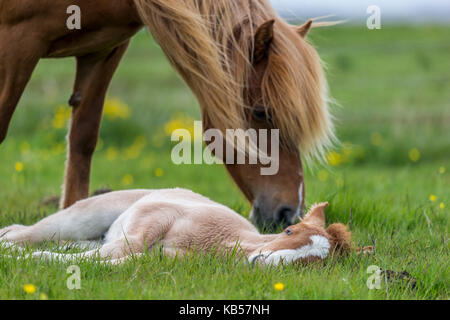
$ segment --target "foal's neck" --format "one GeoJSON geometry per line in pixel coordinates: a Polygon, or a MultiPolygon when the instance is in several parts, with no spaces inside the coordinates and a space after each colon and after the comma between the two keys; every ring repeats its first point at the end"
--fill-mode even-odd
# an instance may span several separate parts
{"type": "Polygon", "coordinates": [[[265,235],[255,232],[248,231],[241,234],[240,239],[240,247],[244,250],[246,254],[250,255],[252,253],[256,251],[260,251],[260,249],[269,243],[275,240],[278,236],[278,234],[269,234],[265,235]]]}

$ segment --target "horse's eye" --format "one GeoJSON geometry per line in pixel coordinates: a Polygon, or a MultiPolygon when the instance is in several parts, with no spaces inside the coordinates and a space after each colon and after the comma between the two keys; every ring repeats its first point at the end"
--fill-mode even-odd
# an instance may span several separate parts
{"type": "Polygon", "coordinates": [[[267,112],[265,108],[263,107],[258,107],[253,110],[253,115],[256,120],[261,121],[266,121],[270,119],[270,117],[267,112]]]}
{"type": "Polygon", "coordinates": [[[289,229],[288,229],[284,232],[288,235],[292,235],[292,231],[289,229]]]}

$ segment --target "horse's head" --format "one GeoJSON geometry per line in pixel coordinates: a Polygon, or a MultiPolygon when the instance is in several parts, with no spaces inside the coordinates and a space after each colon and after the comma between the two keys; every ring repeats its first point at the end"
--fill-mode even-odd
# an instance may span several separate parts
{"type": "Polygon", "coordinates": [[[343,224],[334,224],[330,226],[325,230],[325,209],[329,203],[323,203],[314,206],[301,223],[288,227],[272,241],[251,255],[248,260],[252,263],[256,262],[260,263],[277,265],[282,262],[285,263],[300,261],[304,263],[324,259],[332,253],[339,253],[350,248],[350,240],[351,234],[343,224]]]}
{"type": "Polygon", "coordinates": [[[312,20],[299,27],[290,25],[279,19],[273,19],[264,22],[246,39],[245,25],[236,33],[241,47],[245,48],[242,42],[247,40],[252,42],[250,59],[252,67],[245,82],[243,97],[246,106],[245,113],[248,128],[259,129],[279,129],[280,143],[278,170],[274,175],[261,175],[261,165],[242,164],[238,165],[228,164],[227,169],[240,188],[253,205],[251,218],[259,227],[285,226],[292,224],[305,207],[305,190],[301,156],[308,158],[316,156],[320,157],[324,147],[329,143],[333,136],[331,123],[327,107],[327,89],[318,53],[304,40],[312,24],[312,20]]]}
{"type": "Polygon", "coordinates": [[[261,164],[226,164],[231,175],[253,206],[252,218],[259,226],[288,224],[294,221],[297,213],[304,207],[304,185],[301,159],[322,158],[325,149],[334,136],[327,105],[327,86],[318,54],[305,38],[312,25],[311,21],[299,27],[291,25],[279,18],[268,0],[234,1],[225,0],[209,1],[149,0],[135,0],[141,16],[170,61],[192,90],[198,99],[206,129],[217,128],[223,133],[228,129],[279,129],[280,143],[278,170],[271,175],[261,175],[261,164]]]}

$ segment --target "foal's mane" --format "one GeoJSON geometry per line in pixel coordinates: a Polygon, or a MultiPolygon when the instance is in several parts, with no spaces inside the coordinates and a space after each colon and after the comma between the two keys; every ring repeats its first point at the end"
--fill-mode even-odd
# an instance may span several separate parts
{"type": "Polygon", "coordinates": [[[278,16],[267,0],[134,0],[144,21],[172,64],[184,79],[198,99],[204,119],[210,126],[224,131],[226,129],[248,128],[245,112],[248,107],[245,102],[244,89],[249,87],[249,77],[254,67],[249,53],[253,51],[255,33],[257,28],[269,20],[275,19],[274,38],[267,68],[262,83],[264,105],[272,107],[274,126],[279,129],[283,145],[291,149],[298,150],[307,158],[322,158],[324,151],[334,138],[333,130],[327,104],[328,96],[327,87],[319,57],[314,49],[305,41],[293,41],[294,37],[300,37],[294,26],[289,25],[278,16]]]}

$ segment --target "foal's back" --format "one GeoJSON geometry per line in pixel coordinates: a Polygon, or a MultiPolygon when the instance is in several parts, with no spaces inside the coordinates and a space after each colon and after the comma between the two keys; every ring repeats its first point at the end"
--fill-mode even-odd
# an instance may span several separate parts
{"type": "Polygon", "coordinates": [[[247,220],[232,210],[205,197],[186,189],[166,189],[162,190],[153,190],[134,204],[116,220],[106,235],[106,241],[111,242],[125,234],[129,237],[144,239],[147,244],[152,244],[155,237],[159,238],[166,247],[179,248],[188,248],[192,246],[198,246],[204,248],[210,248],[221,242],[231,242],[239,240],[240,236],[245,232],[258,233],[257,229],[247,220]]]}

